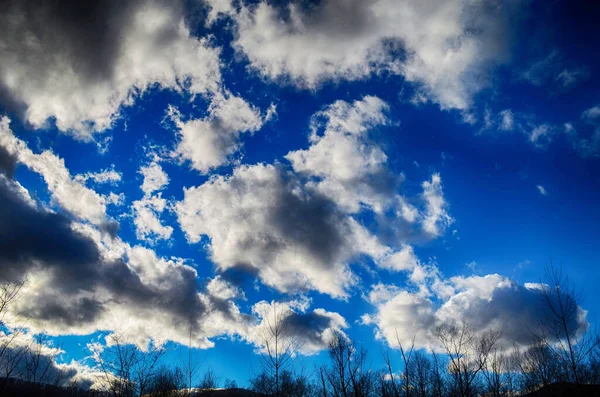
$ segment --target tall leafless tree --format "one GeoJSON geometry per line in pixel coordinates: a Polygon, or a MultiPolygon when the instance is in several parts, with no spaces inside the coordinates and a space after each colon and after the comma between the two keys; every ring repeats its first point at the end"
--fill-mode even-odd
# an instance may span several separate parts
{"type": "Polygon", "coordinates": [[[263,349],[263,353],[261,356],[261,362],[264,374],[273,379],[274,393],[276,397],[281,396],[281,375],[284,370],[288,370],[292,363],[292,359],[296,353],[302,346],[303,340],[294,332],[292,320],[289,312],[285,310],[277,304],[272,304],[271,312],[266,314],[263,320],[265,325],[259,329],[257,337],[263,349]]]}
{"type": "Polygon", "coordinates": [[[181,348],[179,352],[179,359],[181,367],[185,375],[186,379],[187,394],[191,396],[194,379],[204,364],[207,355],[202,356],[199,352],[192,347],[193,336],[195,327],[193,317],[190,315],[189,321],[187,354],[183,354],[181,348]]]}
{"type": "Polygon", "coordinates": [[[542,289],[544,316],[540,326],[540,330],[534,333],[538,343],[543,344],[551,351],[556,359],[562,362],[562,366],[568,369],[568,379],[577,384],[582,383],[582,374],[586,360],[590,357],[591,353],[600,342],[599,334],[581,328],[588,326],[580,324],[581,306],[583,302],[583,293],[576,289],[567,276],[562,272],[562,267],[556,268],[551,264],[546,268],[544,284],[542,289]]]}
{"type": "Polygon", "coordinates": [[[339,331],[335,331],[332,339],[329,344],[329,354],[331,365],[327,368],[322,367],[321,372],[325,377],[332,396],[337,397],[363,397],[371,395],[374,392],[376,383],[376,374],[371,371],[367,364],[367,351],[363,348],[357,348],[351,340],[339,331]]]}
{"type": "Polygon", "coordinates": [[[25,321],[20,315],[12,310],[18,299],[21,290],[25,284],[27,280],[5,280],[0,285],[0,380],[0,391],[7,379],[14,377],[22,377],[24,370],[22,363],[28,350],[28,346],[15,343],[17,339],[23,332],[25,321]]]}
{"type": "Polygon", "coordinates": [[[432,367],[431,362],[427,356],[423,351],[414,351],[414,366],[413,364],[414,371],[414,384],[416,395],[420,397],[427,397],[430,393],[432,376],[432,367]]]}

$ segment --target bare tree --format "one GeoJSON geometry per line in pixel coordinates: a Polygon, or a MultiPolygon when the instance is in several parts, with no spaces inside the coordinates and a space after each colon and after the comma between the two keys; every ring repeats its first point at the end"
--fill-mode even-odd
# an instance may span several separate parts
{"type": "Polygon", "coordinates": [[[390,393],[395,397],[399,397],[400,395],[395,377],[395,376],[389,350],[385,350],[382,354],[386,367],[386,377],[382,379],[385,383],[381,385],[386,389],[391,389],[388,391],[386,390],[386,393],[390,393]]]}
{"type": "Polygon", "coordinates": [[[400,350],[401,356],[404,366],[403,379],[404,377],[403,385],[404,395],[407,397],[411,397],[411,378],[412,372],[411,361],[413,357],[414,350],[415,336],[413,336],[411,344],[409,348],[404,347],[400,340],[397,329],[396,332],[396,339],[398,346],[400,350]]]}
{"type": "Polygon", "coordinates": [[[23,377],[28,381],[34,383],[49,383],[49,375],[55,363],[56,352],[52,351],[47,351],[51,349],[46,349],[48,342],[48,337],[43,334],[35,335],[33,342],[30,345],[24,359],[25,372],[23,377]]]}
{"type": "Polygon", "coordinates": [[[212,389],[217,388],[218,384],[218,378],[214,371],[213,371],[212,367],[209,366],[202,379],[199,385],[199,388],[204,389],[212,389]]]}
{"type": "Polygon", "coordinates": [[[293,329],[292,319],[289,313],[276,305],[272,303],[272,311],[263,318],[264,326],[259,330],[258,338],[263,349],[263,353],[261,356],[261,361],[264,374],[273,379],[274,393],[276,397],[281,396],[281,374],[291,366],[293,356],[300,348],[303,342],[293,329]]]}
{"type": "Polygon", "coordinates": [[[158,368],[158,362],[165,352],[163,348],[151,343],[148,347],[147,351],[142,351],[134,345],[124,342],[124,335],[111,334],[108,338],[110,343],[108,347],[95,357],[98,364],[103,374],[103,383],[110,394],[116,397],[131,397],[144,395],[148,390],[155,375],[158,368]]]}
{"type": "Polygon", "coordinates": [[[194,329],[194,321],[192,316],[189,317],[189,329],[188,338],[187,355],[182,354],[181,348],[179,358],[181,366],[186,378],[187,388],[187,394],[191,396],[194,379],[204,364],[206,358],[206,354],[203,358],[198,351],[192,348],[192,344],[194,329]]]}
{"type": "Polygon", "coordinates": [[[424,352],[420,351],[415,351],[414,356],[414,381],[416,393],[419,397],[427,397],[430,393],[431,376],[432,368],[431,362],[424,352]]]}
{"type": "Polygon", "coordinates": [[[180,390],[186,387],[186,382],[185,375],[182,369],[179,367],[170,368],[162,364],[157,370],[155,375],[152,380],[148,390],[148,393],[154,397],[180,397],[181,395],[180,390]]]}
{"type": "Polygon", "coordinates": [[[432,368],[431,377],[432,391],[432,395],[436,397],[442,397],[445,393],[446,389],[444,376],[445,370],[443,365],[444,365],[439,356],[433,349],[432,352],[432,368]]]}
{"type": "Polygon", "coordinates": [[[362,397],[371,395],[374,391],[376,383],[376,374],[371,372],[367,365],[367,351],[363,348],[358,349],[350,339],[337,330],[329,344],[329,354],[331,365],[329,368],[322,367],[320,372],[327,382],[333,397],[362,397]]]}
{"type": "Polygon", "coordinates": [[[521,352],[517,348],[513,354],[513,359],[522,379],[522,388],[524,391],[531,392],[541,387],[549,385],[559,379],[559,366],[552,351],[545,342],[538,341],[521,352]]]}
{"type": "Polygon", "coordinates": [[[546,345],[558,360],[562,362],[564,368],[568,369],[568,379],[578,384],[582,382],[582,374],[585,364],[591,353],[600,342],[596,332],[587,332],[581,328],[579,321],[581,311],[580,307],[583,302],[582,292],[577,290],[566,275],[562,272],[562,268],[556,268],[551,264],[546,269],[544,288],[541,288],[544,306],[544,318],[540,325],[540,330],[534,335],[538,342],[546,345]]]}
{"type": "Polygon", "coordinates": [[[234,389],[238,388],[238,384],[237,383],[234,379],[226,378],[223,384],[223,387],[226,389],[234,389]]]}
{"type": "Polygon", "coordinates": [[[22,377],[23,367],[22,363],[28,350],[28,346],[20,345],[15,343],[17,339],[23,332],[24,321],[18,313],[15,314],[10,308],[17,302],[21,290],[25,284],[25,280],[10,281],[6,280],[0,284],[0,376],[2,380],[0,384],[1,389],[8,378],[15,377],[22,377]]]}
{"type": "Polygon", "coordinates": [[[415,351],[414,350],[415,337],[413,336],[411,344],[407,349],[401,341],[397,329],[396,332],[396,338],[397,344],[404,367],[404,370],[401,377],[402,379],[400,388],[402,392],[398,389],[396,377],[394,373],[390,355],[388,350],[383,355],[383,356],[388,374],[391,388],[395,396],[403,395],[409,397],[412,395],[412,376],[414,371],[411,365],[415,351]]]}
{"type": "Polygon", "coordinates": [[[436,328],[434,334],[449,358],[450,371],[455,380],[459,394],[463,397],[471,397],[474,393],[473,386],[477,376],[486,366],[489,358],[498,340],[500,335],[498,331],[486,331],[479,335],[475,333],[469,324],[464,323],[460,325],[443,325],[436,328]]]}
{"type": "Polygon", "coordinates": [[[486,381],[489,394],[494,397],[499,397],[504,394],[503,390],[504,376],[508,369],[507,357],[497,349],[493,349],[482,372],[486,381]]]}

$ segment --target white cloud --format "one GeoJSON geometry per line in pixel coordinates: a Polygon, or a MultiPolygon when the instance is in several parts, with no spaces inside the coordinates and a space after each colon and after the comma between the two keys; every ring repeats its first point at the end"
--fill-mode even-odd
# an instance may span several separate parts
{"type": "Polygon", "coordinates": [[[209,5],[210,9],[207,22],[210,24],[214,22],[218,17],[223,15],[230,14],[234,10],[232,4],[231,0],[206,0],[209,5]]]}
{"type": "Polygon", "coordinates": [[[382,71],[401,75],[407,80],[416,84],[418,96],[438,103],[443,108],[467,109],[471,105],[472,96],[487,84],[486,73],[492,64],[505,61],[507,35],[505,31],[511,12],[521,6],[520,2],[507,2],[491,5],[468,0],[434,1],[398,0],[328,0],[309,7],[294,3],[288,6],[278,6],[265,2],[250,6],[243,6],[239,13],[228,7],[218,7],[220,11],[229,12],[237,23],[237,34],[233,45],[248,57],[253,68],[268,78],[282,80],[288,79],[297,85],[312,88],[327,80],[357,80],[382,71]],[[401,51],[404,57],[396,56],[401,51]]]}
{"type": "Polygon", "coordinates": [[[167,199],[162,198],[161,193],[156,193],[168,186],[169,180],[168,176],[157,161],[152,161],[149,165],[141,167],[139,173],[143,175],[143,181],[140,187],[144,193],[144,197],[139,200],[132,201],[131,207],[133,214],[133,220],[136,230],[136,235],[138,239],[153,242],[157,240],[168,240],[171,236],[174,229],[170,226],[164,226],[160,220],[160,216],[168,207],[167,199]]]}
{"type": "MultiPolygon", "coordinates": [[[[400,186],[404,178],[403,174],[396,175],[387,167],[387,156],[378,144],[369,137],[374,129],[382,125],[390,124],[387,115],[388,105],[377,97],[368,96],[351,103],[339,100],[312,116],[310,140],[311,144],[308,149],[289,152],[286,156],[295,172],[302,176],[308,177],[307,185],[334,201],[347,214],[356,214],[371,210],[381,219],[385,218],[386,226],[396,230],[399,238],[403,241],[407,239],[407,234],[421,234],[421,237],[434,238],[442,234],[453,220],[447,212],[447,204],[444,198],[439,174],[432,175],[432,180],[423,182],[423,194],[419,200],[412,200],[400,194],[400,186]],[[411,229],[420,223],[426,236],[411,229]]],[[[386,265],[392,269],[396,266],[386,265]]]]}
{"type": "Polygon", "coordinates": [[[419,262],[414,252],[413,247],[403,244],[400,249],[394,252],[389,254],[384,260],[379,262],[380,267],[385,268],[396,271],[408,271],[412,270],[416,268],[419,262]]]}
{"type": "Polygon", "coordinates": [[[110,331],[123,334],[126,342],[145,348],[150,340],[160,345],[169,340],[188,345],[190,325],[194,329],[193,347],[208,348],[215,346],[211,338],[228,335],[247,335],[246,329],[254,321],[247,315],[242,314],[233,300],[220,294],[213,296],[210,290],[196,290],[197,272],[180,258],[165,259],[158,256],[150,249],[138,246],[132,247],[115,238],[108,244],[118,244],[122,255],[115,263],[103,262],[96,264],[99,273],[104,274],[103,278],[92,280],[77,280],[81,284],[91,286],[83,289],[74,287],[69,289],[59,288],[52,274],[53,265],[26,273],[27,281],[21,292],[22,299],[10,310],[28,316],[27,327],[33,332],[44,332],[50,335],[85,335],[100,330],[110,331]]]}
{"type": "Polygon", "coordinates": [[[169,107],[169,116],[175,124],[180,139],[174,154],[184,160],[190,161],[191,167],[203,173],[207,173],[212,169],[226,164],[231,160],[231,156],[241,149],[240,134],[245,133],[252,133],[259,130],[262,126],[275,112],[272,106],[265,116],[261,116],[260,111],[241,98],[228,93],[214,95],[208,110],[208,116],[201,119],[192,119],[184,121],[180,112],[174,107],[169,107]]]}
{"type": "Polygon", "coordinates": [[[408,239],[430,239],[440,236],[453,220],[448,213],[439,174],[434,174],[431,181],[423,182],[423,194],[414,200],[418,206],[398,193],[403,175],[395,175],[387,168],[385,152],[369,138],[373,128],[389,122],[386,115],[387,105],[379,98],[367,96],[353,103],[338,100],[312,117],[309,149],[289,152],[286,157],[290,162],[294,173],[281,164],[242,166],[235,167],[231,176],[213,176],[203,185],[184,189],[184,199],[175,205],[179,223],[189,242],[198,243],[204,238],[212,260],[222,272],[237,266],[255,271],[263,283],[284,292],[296,292],[313,289],[337,297],[346,297],[348,288],[355,283],[355,277],[349,267],[361,254],[371,257],[377,266],[394,271],[414,270],[418,263],[408,239]],[[381,225],[397,238],[392,246],[385,245],[353,217],[364,211],[373,211],[381,225]]]}
{"type": "Polygon", "coordinates": [[[565,125],[565,131],[568,135],[574,149],[583,157],[598,157],[600,154],[600,105],[596,105],[583,111],[580,117],[581,122],[578,125],[576,129],[571,122],[565,125]]]}
{"type": "Polygon", "coordinates": [[[289,348],[292,355],[297,354],[312,355],[326,349],[335,332],[341,332],[348,327],[345,318],[338,313],[327,311],[321,308],[317,308],[311,311],[299,311],[294,308],[298,306],[295,301],[285,302],[271,302],[261,301],[252,306],[252,311],[260,322],[248,329],[248,334],[245,339],[256,346],[258,352],[264,352],[264,337],[269,335],[269,327],[275,325],[278,320],[286,324],[285,331],[280,341],[282,348],[289,348]]]}
{"type": "Polygon", "coordinates": [[[210,295],[219,299],[226,300],[237,298],[243,298],[244,294],[242,290],[232,284],[219,275],[210,280],[206,288],[210,295]]]}
{"type": "Polygon", "coordinates": [[[529,141],[533,144],[537,146],[543,146],[551,137],[553,130],[551,126],[547,124],[536,125],[530,132],[529,135],[529,141]]]}
{"type": "Polygon", "coordinates": [[[436,237],[442,234],[448,226],[452,224],[455,220],[447,213],[447,206],[448,206],[444,197],[441,182],[441,178],[439,174],[433,174],[430,181],[425,181],[422,183],[423,193],[423,198],[426,203],[426,209],[424,217],[422,221],[422,226],[424,231],[431,236],[436,237]]]}
{"type": "Polygon", "coordinates": [[[340,100],[327,107],[313,116],[310,139],[311,145],[307,150],[290,151],[286,156],[295,171],[319,178],[315,185],[318,191],[331,198],[348,212],[357,213],[366,207],[380,213],[394,203],[396,182],[386,166],[387,156],[379,146],[369,140],[369,131],[388,122],[385,112],[388,108],[387,104],[377,97],[368,96],[351,104],[340,100]]]}
{"type": "Polygon", "coordinates": [[[114,185],[122,180],[122,173],[115,171],[113,167],[112,169],[106,169],[99,172],[89,172],[82,174],[76,175],[74,179],[79,182],[84,183],[90,180],[97,184],[109,184],[114,185]]]}
{"type": "Polygon", "coordinates": [[[543,86],[550,91],[559,90],[564,91],[576,85],[589,77],[589,72],[587,68],[583,66],[573,67],[565,67],[564,56],[557,50],[553,50],[547,56],[532,63],[530,67],[521,73],[519,77],[524,80],[535,86],[543,86]]]}
{"type": "Polygon", "coordinates": [[[218,91],[220,79],[219,50],[210,46],[207,40],[192,37],[185,23],[183,12],[176,3],[155,1],[89,4],[78,14],[65,15],[63,9],[43,8],[17,2],[4,14],[7,19],[2,18],[2,25],[12,27],[0,40],[0,47],[12,49],[4,52],[0,62],[0,81],[6,94],[23,109],[25,119],[36,128],[44,126],[52,118],[60,130],[68,132],[81,139],[90,139],[94,133],[110,128],[119,116],[121,106],[131,105],[136,98],[152,87],[196,94],[204,94],[218,91]],[[44,26],[39,26],[38,20],[45,20],[44,26]],[[92,12],[92,19],[84,13],[92,12]]]}
{"type": "Polygon", "coordinates": [[[133,220],[136,230],[137,239],[150,241],[161,240],[168,240],[171,236],[174,229],[170,226],[164,226],[159,219],[161,213],[167,209],[167,201],[159,195],[149,197],[145,197],[132,203],[131,207],[133,211],[133,220]]]}
{"type": "MultiPolygon", "coordinates": [[[[363,324],[374,325],[377,337],[386,341],[390,346],[397,347],[397,336],[403,344],[410,344],[414,335],[416,347],[435,348],[437,344],[432,332],[436,326],[444,324],[468,323],[476,332],[497,329],[502,331],[501,337],[504,347],[510,348],[515,344],[526,344],[532,342],[532,332],[539,328],[544,315],[543,304],[539,286],[527,283],[523,286],[508,278],[495,274],[485,276],[455,277],[442,281],[448,288],[445,295],[438,295],[435,299],[419,292],[412,292],[393,286],[380,284],[373,287],[367,298],[375,309],[375,313],[362,315],[363,324]]],[[[585,316],[578,318],[576,327],[586,327],[585,316]]]]}
{"type": "Polygon", "coordinates": [[[0,145],[5,147],[11,153],[17,156],[18,162],[23,164],[33,171],[41,175],[52,195],[52,200],[80,219],[89,221],[97,225],[107,223],[106,208],[108,203],[107,198],[99,194],[92,189],[87,187],[80,181],[72,177],[63,160],[49,150],[36,154],[29,149],[25,142],[15,137],[10,129],[10,120],[4,116],[0,121],[0,145]]]}
{"type": "Polygon", "coordinates": [[[512,111],[509,109],[505,109],[507,110],[504,110],[499,113],[500,119],[500,123],[498,127],[498,129],[505,131],[510,131],[514,129],[515,125],[514,115],[512,111]]]}
{"type": "Polygon", "coordinates": [[[582,113],[581,118],[588,121],[594,121],[598,119],[600,119],[600,105],[597,105],[587,109],[582,113]]]}
{"type": "Polygon", "coordinates": [[[145,196],[149,196],[153,193],[162,189],[169,183],[169,179],[167,174],[163,170],[161,166],[157,162],[153,161],[147,166],[141,167],[140,172],[143,176],[143,182],[140,188],[144,192],[145,196]]]}
{"type": "Polygon", "coordinates": [[[536,185],[536,186],[538,190],[541,195],[546,196],[548,194],[544,186],[540,185],[536,185]]]}
{"type": "Polygon", "coordinates": [[[201,186],[184,189],[184,200],[175,204],[178,220],[189,241],[196,244],[204,236],[211,238],[208,247],[213,261],[223,270],[241,266],[256,270],[263,283],[283,291],[289,292],[313,289],[335,296],[346,296],[346,289],[355,282],[354,277],[347,264],[355,255],[374,248],[366,233],[359,224],[336,210],[332,203],[304,188],[292,175],[272,165],[238,166],[229,177],[215,176],[201,186]]]}

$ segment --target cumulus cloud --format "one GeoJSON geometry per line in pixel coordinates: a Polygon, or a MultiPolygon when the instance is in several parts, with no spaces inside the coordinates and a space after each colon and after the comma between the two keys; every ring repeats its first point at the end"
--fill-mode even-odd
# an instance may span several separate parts
{"type": "Polygon", "coordinates": [[[153,87],[201,95],[219,90],[220,75],[219,64],[219,50],[210,46],[206,40],[192,37],[184,17],[184,2],[147,1],[127,0],[74,2],[70,0],[36,0],[28,2],[10,0],[4,1],[0,23],[4,28],[4,33],[0,39],[2,54],[0,58],[0,96],[4,104],[21,113],[24,119],[36,128],[45,126],[52,119],[58,128],[81,139],[90,139],[93,133],[110,128],[119,116],[121,106],[131,105],[136,97],[153,87]]]}
{"type": "Polygon", "coordinates": [[[392,204],[401,178],[392,174],[386,166],[387,156],[379,146],[369,140],[369,132],[378,126],[386,124],[388,120],[385,113],[389,106],[377,97],[367,96],[361,100],[350,103],[339,100],[313,116],[310,139],[311,146],[306,150],[291,151],[286,156],[295,171],[315,177],[315,186],[318,191],[335,201],[349,213],[359,213],[363,207],[367,207],[380,214],[392,204]]]}
{"type": "Polygon", "coordinates": [[[160,219],[160,215],[166,210],[168,205],[166,200],[160,194],[150,197],[143,197],[142,199],[133,201],[131,207],[133,211],[133,220],[136,230],[137,239],[152,241],[163,239],[165,240],[170,238],[173,231],[173,227],[163,225],[160,219]]]}
{"type": "MultiPolygon", "coordinates": [[[[437,347],[433,332],[436,326],[447,324],[468,323],[477,333],[492,329],[501,330],[501,342],[509,349],[513,344],[524,345],[532,343],[532,333],[539,329],[546,313],[541,289],[544,285],[534,284],[519,285],[516,281],[496,274],[486,276],[454,277],[443,280],[435,279],[445,287],[442,294],[438,293],[432,288],[433,293],[413,292],[390,285],[379,284],[374,286],[366,299],[374,306],[375,312],[362,317],[363,323],[375,326],[376,337],[386,341],[390,346],[395,347],[398,339],[404,344],[410,344],[414,335],[416,347],[433,348],[437,347]]],[[[584,330],[587,326],[583,309],[579,308],[580,313],[574,323],[569,325],[573,329],[584,330]]]]}
{"type": "Polygon", "coordinates": [[[168,176],[163,170],[159,163],[155,160],[148,165],[141,167],[140,172],[143,176],[143,181],[140,187],[144,194],[142,198],[132,202],[131,207],[133,214],[133,220],[136,230],[136,235],[138,239],[153,242],[157,240],[165,240],[170,238],[173,231],[173,227],[163,225],[160,219],[160,215],[168,208],[167,200],[163,198],[159,191],[165,188],[169,182],[168,176]]]}
{"type": "Polygon", "coordinates": [[[387,166],[385,153],[370,137],[371,130],[387,123],[387,105],[380,98],[368,96],[353,103],[338,101],[316,113],[312,119],[309,149],[289,152],[285,158],[291,163],[291,169],[281,164],[242,165],[235,168],[230,176],[214,176],[202,185],[185,189],[184,199],[175,205],[179,223],[190,243],[198,243],[204,238],[212,260],[222,272],[237,267],[255,272],[264,283],[284,292],[298,292],[312,289],[338,297],[346,297],[349,287],[355,283],[355,276],[349,266],[363,255],[371,257],[377,266],[396,272],[415,268],[417,261],[408,238],[435,238],[444,233],[445,228],[452,222],[442,190],[441,177],[437,174],[423,184],[423,194],[410,200],[398,192],[403,175],[395,175],[387,166]],[[384,244],[354,217],[369,211],[381,219],[382,227],[390,229],[394,237],[384,244]]]}
{"type": "Polygon", "coordinates": [[[383,71],[398,75],[415,84],[419,98],[436,102],[444,109],[467,109],[471,104],[472,96],[487,84],[487,72],[491,66],[506,60],[506,49],[510,36],[507,31],[510,16],[521,6],[520,2],[484,3],[467,0],[438,1],[352,0],[328,0],[316,3],[294,2],[278,5],[265,2],[241,7],[240,11],[213,0],[213,12],[228,12],[236,22],[235,48],[247,57],[252,68],[264,76],[273,79],[288,80],[299,86],[313,88],[328,80],[358,80],[383,71]]]}
{"type": "Polygon", "coordinates": [[[298,309],[299,305],[297,301],[283,302],[271,302],[261,301],[252,306],[252,311],[258,319],[258,323],[249,329],[245,340],[255,345],[259,352],[264,352],[264,339],[269,337],[269,328],[279,324],[285,324],[282,341],[282,346],[289,344],[292,349],[289,353],[296,354],[312,355],[326,349],[335,332],[341,332],[348,327],[345,319],[339,313],[327,311],[321,308],[310,310],[304,306],[298,309]]]}
{"type": "Polygon", "coordinates": [[[252,166],[239,166],[230,177],[215,176],[203,185],[184,189],[184,199],[176,204],[176,211],[180,225],[186,234],[188,240],[193,243],[199,242],[204,235],[210,238],[208,246],[212,260],[223,270],[242,266],[256,271],[264,283],[284,291],[293,291],[313,289],[336,296],[345,296],[347,287],[354,283],[354,277],[347,265],[350,259],[364,250],[359,242],[362,237],[360,225],[337,210],[333,203],[318,193],[304,189],[295,176],[277,166],[260,164],[252,166]]]}
{"type": "Polygon", "coordinates": [[[193,346],[210,347],[213,343],[209,338],[221,335],[241,334],[251,320],[240,312],[233,300],[197,288],[195,269],[177,258],[165,259],[158,256],[150,249],[130,246],[116,237],[108,237],[92,225],[75,223],[63,214],[50,212],[24,195],[23,189],[17,182],[0,175],[0,247],[0,271],[8,281],[26,279],[20,298],[10,310],[28,318],[27,326],[36,332],[45,331],[52,335],[67,334],[88,334],[97,330],[128,331],[132,341],[142,347],[150,338],[160,343],[170,340],[187,344],[190,326],[194,331],[193,346]]]}
{"type": "Polygon", "coordinates": [[[140,172],[143,177],[143,182],[141,186],[141,190],[143,191],[145,196],[149,196],[153,193],[162,189],[169,183],[169,177],[163,170],[159,163],[154,161],[147,166],[141,167],[140,172]]]}
{"type": "Polygon", "coordinates": [[[47,150],[39,154],[33,153],[27,146],[25,142],[15,137],[10,128],[10,119],[3,117],[0,121],[0,146],[2,146],[21,163],[33,171],[41,175],[46,183],[54,201],[67,211],[82,220],[88,221],[97,225],[106,225],[110,223],[106,215],[107,199],[92,189],[85,186],[83,182],[72,177],[63,160],[57,156],[52,151],[47,150]]]}
{"type": "Polygon", "coordinates": [[[346,213],[355,214],[370,210],[393,231],[404,242],[409,234],[414,238],[434,238],[440,235],[453,220],[448,213],[439,174],[432,175],[432,180],[423,182],[423,194],[417,198],[407,198],[401,194],[401,186],[405,175],[392,173],[387,164],[387,156],[379,144],[371,139],[372,132],[380,126],[391,124],[387,116],[388,105],[378,97],[367,96],[352,103],[339,100],[319,111],[312,117],[309,149],[293,151],[286,155],[296,173],[309,179],[307,185],[334,201],[346,213]],[[415,230],[420,225],[424,233],[415,230]]]}
{"type": "Polygon", "coordinates": [[[168,113],[178,130],[179,142],[174,152],[175,156],[185,161],[189,161],[192,168],[197,170],[204,174],[217,167],[228,163],[234,153],[240,150],[241,146],[240,137],[241,133],[252,133],[259,130],[262,126],[274,113],[274,107],[270,108],[265,115],[261,115],[260,111],[240,97],[226,93],[214,96],[208,110],[208,114],[205,118],[184,120],[182,114],[174,107],[170,107],[168,113]]]}

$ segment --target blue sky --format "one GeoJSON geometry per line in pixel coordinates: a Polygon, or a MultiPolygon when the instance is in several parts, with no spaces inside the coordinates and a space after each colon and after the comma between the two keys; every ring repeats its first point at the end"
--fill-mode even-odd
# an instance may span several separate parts
{"type": "MultiPolygon", "coordinates": [[[[518,318],[521,326],[536,325],[537,286],[548,263],[561,264],[572,281],[585,292],[586,321],[595,325],[600,297],[596,284],[600,210],[600,54],[596,49],[598,7],[586,1],[426,2],[402,1],[234,2],[211,0],[185,3],[131,2],[122,10],[113,5],[100,12],[92,6],[67,15],[50,7],[12,3],[2,21],[13,27],[0,44],[12,50],[0,59],[1,160],[4,218],[1,267],[8,277],[26,276],[28,280],[18,311],[27,314],[30,333],[47,332],[63,347],[62,361],[79,368],[90,364],[86,345],[116,331],[143,347],[151,338],[170,347],[166,360],[176,364],[193,318],[194,344],[219,376],[244,384],[258,363],[259,331],[275,305],[296,318],[306,342],[299,355],[309,367],[323,359],[330,331],[340,329],[370,350],[376,367],[381,346],[393,345],[396,330],[406,341],[418,332],[417,346],[431,347],[431,327],[447,321],[473,321],[481,331],[518,318]],[[35,246],[46,239],[63,245],[59,254],[35,246]],[[109,28],[97,36],[98,23],[80,25],[81,20],[110,21],[109,28]],[[36,31],[33,21],[19,15],[36,16],[47,22],[36,31]]],[[[511,325],[505,328],[503,343],[525,343],[511,325]]]]}

